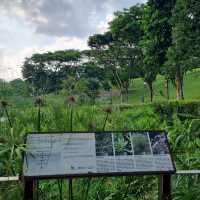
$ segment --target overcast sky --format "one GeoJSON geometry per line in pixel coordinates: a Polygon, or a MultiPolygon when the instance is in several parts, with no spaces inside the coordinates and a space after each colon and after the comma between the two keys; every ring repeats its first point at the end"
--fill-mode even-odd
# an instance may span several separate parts
{"type": "Polygon", "coordinates": [[[82,50],[87,48],[87,39],[89,35],[96,33],[102,33],[106,31],[108,26],[108,22],[113,19],[113,12],[119,10],[126,8],[138,3],[143,3],[147,0],[0,0],[0,77],[9,80],[16,78],[21,77],[21,67],[25,57],[30,57],[33,53],[69,49],[78,49],[82,50]]]}

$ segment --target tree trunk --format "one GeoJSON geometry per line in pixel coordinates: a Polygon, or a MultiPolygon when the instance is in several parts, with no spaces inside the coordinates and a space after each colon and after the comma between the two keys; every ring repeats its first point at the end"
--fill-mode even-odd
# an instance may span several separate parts
{"type": "Polygon", "coordinates": [[[129,99],[128,97],[130,96],[128,96],[129,94],[129,82],[128,80],[125,84],[125,88],[126,98],[127,104],[129,99]]]}
{"type": "Polygon", "coordinates": [[[124,88],[121,88],[121,103],[124,103],[125,101],[125,95],[124,88]]]}
{"type": "Polygon", "coordinates": [[[183,85],[183,76],[182,76],[181,89],[181,94],[182,100],[184,100],[184,96],[183,85]]]}
{"type": "Polygon", "coordinates": [[[168,101],[170,97],[169,94],[169,79],[167,78],[166,77],[164,85],[165,89],[165,95],[167,99],[168,101]]]}
{"type": "Polygon", "coordinates": [[[175,75],[175,80],[176,90],[176,94],[177,100],[182,100],[184,99],[183,88],[183,74],[182,76],[181,72],[179,67],[175,75]]]}
{"type": "Polygon", "coordinates": [[[113,95],[112,90],[111,88],[110,97],[110,103],[112,106],[113,102],[113,95]]]}
{"type": "Polygon", "coordinates": [[[153,86],[152,82],[149,82],[148,85],[150,92],[150,101],[153,102],[153,86]]]}
{"type": "Polygon", "coordinates": [[[118,78],[117,77],[115,70],[112,70],[112,74],[115,81],[120,91],[120,97],[121,105],[123,102],[123,98],[122,87],[120,82],[118,78]]]}
{"type": "Polygon", "coordinates": [[[121,87],[120,89],[120,102],[122,105],[123,101],[123,93],[121,87]]]}
{"type": "Polygon", "coordinates": [[[129,91],[127,87],[126,90],[126,100],[128,104],[129,96],[129,91]]]}

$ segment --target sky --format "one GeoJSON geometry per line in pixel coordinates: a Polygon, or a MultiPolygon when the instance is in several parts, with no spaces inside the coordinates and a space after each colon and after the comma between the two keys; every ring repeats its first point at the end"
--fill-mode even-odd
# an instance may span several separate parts
{"type": "Polygon", "coordinates": [[[118,10],[122,10],[123,8],[127,8],[138,3],[145,3],[146,0],[0,0],[0,74],[0,78],[7,80],[11,80],[17,78],[21,78],[21,67],[26,57],[30,57],[34,53],[43,53],[48,51],[52,51],[70,49],[78,49],[82,50],[88,48],[87,44],[87,40],[90,35],[107,31],[108,27],[108,22],[113,19],[113,13],[118,10]]]}

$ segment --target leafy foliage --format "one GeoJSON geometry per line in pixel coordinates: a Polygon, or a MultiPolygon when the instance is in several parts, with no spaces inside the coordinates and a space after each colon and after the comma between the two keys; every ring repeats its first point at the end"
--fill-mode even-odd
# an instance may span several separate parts
{"type": "MultiPolygon", "coordinates": [[[[183,122],[180,119],[177,112],[183,112],[187,108],[187,104],[183,110],[183,105],[177,103],[172,105],[173,109],[169,113],[163,121],[163,111],[155,113],[154,107],[151,106],[126,108],[121,109],[117,106],[113,106],[106,123],[105,128],[107,130],[147,129],[168,129],[170,142],[174,153],[177,166],[180,169],[193,169],[199,166],[198,151],[200,143],[199,142],[200,122],[198,118],[192,120],[188,119],[183,122]],[[168,115],[173,122],[172,124],[168,124],[168,115]]],[[[133,177],[81,179],[74,180],[74,194],[76,199],[110,199],[114,200],[119,199],[153,199],[157,198],[157,179],[154,177],[133,177]]],[[[1,162],[0,167],[1,175],[13,175],[18,174],[21,170],[21,156],[26,147],[23,144],[23,137],[26,132],[31,132],[37,129],[37,108],[33,107],[25,110],[9,110],[14,126],[13,132],[10,132],[9,124],[7,120],[1,121],[0,132],[0,152],[1,162]]],[[[42,131],[47,131],[70,130],[71,122],[70,116],[71,108],[63,99],[63,104],[59,105],[48,103],[41,109],[41,127],[42,131]]],[[[105,109],[100,106],[79,106],[75,103],[73,109],[73,123],[74,131],[86,131],[91,130],[91,123],[93,123],[93,130],[102,130],[106,115],[105,109]]],[[[190,199],[194,197],[192,193],[199,194],[198,186],[195,178],[191,177],[187,179],[178,178],[174,178],[175,187],[173,195],[175,199],[180,199],[186,196],[190,199]]],[[[59,190],[57,181],[41,181],[39,193],[41,198],[46,199],[59,199],[59,190]]],[[[11,184],[3,186],[11,193],[9,194],[0,186],[1,195],[7,195],[7,199],[20,199],[21,192],[23,191],[20,185],[11,184]]],[[[123,146],[123,141],[119,141],[119,151],[123,146]]],[[[63,189],[63,197],[67,198],[67,191],[63,189]]],[[[67,184],[65,181],[62,188],[67,188],[67,184]]],[[[194,111],[191,107],[191,113],[194,111]]]]}

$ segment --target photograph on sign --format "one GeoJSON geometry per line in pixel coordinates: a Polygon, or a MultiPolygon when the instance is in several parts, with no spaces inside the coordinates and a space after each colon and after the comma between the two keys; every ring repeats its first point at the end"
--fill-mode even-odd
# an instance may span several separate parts
{"type": "Polygon", "coordinates": [[[91,133],[62,133],[28,134],[26,140],[28,149],[24,158],[24,171],[23,169],[24,176],[30,177],[51,176],[79,176],[108,174],[129,173],[159,173],[171,173],[175,171],[168,146],[166,134],[163,132],[149,132],[131,131],[129,132],[113,132],[91,133]]]}

